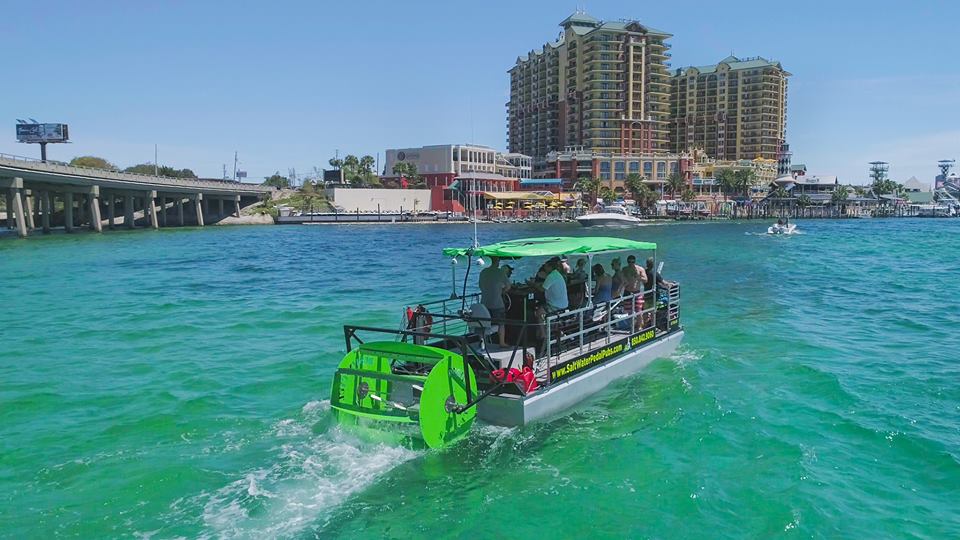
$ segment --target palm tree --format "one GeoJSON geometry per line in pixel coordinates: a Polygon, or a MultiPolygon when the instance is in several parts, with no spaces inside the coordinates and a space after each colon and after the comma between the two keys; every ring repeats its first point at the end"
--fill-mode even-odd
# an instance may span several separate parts
{"type": "Polygon", "coordinates": [[[722,169],[715,174],[716,180],[726,200],[727,195],[733,193],[737,188],[737,179],[735,171],[731,169],[722,169]]]}
{"type": "Polygon", "coordinates": [[[674,172],[669,175],[667,181],[667,186],[671,193],[671,198],[676,199],[677,192],[682,192],[682,191],[686,185],[686,181],[683,176],[679,173],[674,172]]]}
{"type": "Polygon", "coordinates": [[[740,192],[745,196],[749,196],[749,191],[755,181],[756,177],[755,172],[751,169],[743,169],[741,170],[735,171],[734,175],[735,183],[735,189],[740,192]]]}
{"type": "Polygon", "coordinates": [[[639,205],[639,200],[643,187],[645,187],[644,181],[644,177],[637,173],[629,173],[624,182],[624,186],[631,195],[636,203],[639,205]]]}
{"type": "Polygon", "coordinates": [[[797,199],[797,206],[801,211],[801,216],[804,210],[812,204],[812,200],[809,195],[805,194],[801,194],[797,199]]]}
{"type": "Polygon", "coordinates": [[[344,164],[344,160],[336,158],[331,158],[328,162],[331,167],[338,170],[342,168],[344,164]]]}
{"type": "Polygon", "coordinates": [[[842,206],[844,206],[849,196],[849,189],[845,186],[841,185],[831,194],[831,202],[834,208],[835,215],[839,215],[842,206]]]}
{"type": "Polygon", "coordinates": [[[783,185],[778,185],[769,193],[768,199],[775,199],[780,209],[780,215],[783,215],[784,200],[789,198],[790,194],[787,190],[783,185]]]}
{"type": "Polygon", "coordinates": [[[603,199],[605,203],[616,199],[615,193],[610,187],[606,186],[599,187],[599,197],[603,199]]]}
{"type": "Polygon", "coordinates": [[[579,178],[575,184],[574,189],[586,195],[595,203],[598,196],[601,185],[601,181],[597,178],[583,176],[579,178]]]}

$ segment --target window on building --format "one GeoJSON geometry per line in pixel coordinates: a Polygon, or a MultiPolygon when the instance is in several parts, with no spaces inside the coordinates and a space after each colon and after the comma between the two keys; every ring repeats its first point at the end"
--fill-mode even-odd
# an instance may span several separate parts
{"type": "Polygon", "coordinates": [[[604,161],[600,163],[600,170],[603,174],[603,172],[609,173],[610,171],[610,162],[604,161]]]}
{"type": "Polygon", "coordinates": [[[629,163],[629,172],[632,173],[639,173],[639,162],[635,161],[633,161],[629,163]]]}
{"type": "Polygon", "coordinates": [[[646,161],[644,162],[643,163],[643,174],[648,178],[650,178],[653,169],[652,162],[646,161]]]}
{"type": "Polygon", "coordinates": [[[621,161],[615,162],[614,169],[617,172],[621,173],[625,171],[625,163],[621,161]]]}
{"type": "Polygon", "coordinates": [[[663,162],[658,162],[657,165],[657,177],[658,179],[662,179],[666,177],[666,164],[663,162]]]}

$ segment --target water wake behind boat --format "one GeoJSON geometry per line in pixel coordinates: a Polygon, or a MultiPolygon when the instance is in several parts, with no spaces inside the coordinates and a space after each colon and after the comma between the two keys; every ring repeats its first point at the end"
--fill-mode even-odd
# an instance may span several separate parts
{"type": "Polygon", "coordinates": [[[418,456],[421,452],[402,447],[362,442],[334,425],[329,400],[306,403],[298,418],[283,420],[274,425],[273,434],[281,443],[273,449],[277,460],[269,466],[248,472],[215,492],[199,496],[196,502],[203,506],[204,537],[235,538],[290,537],[312,527],[324,526],[327,518],[348,498],[372,484],[398,465],[418,456]]]}

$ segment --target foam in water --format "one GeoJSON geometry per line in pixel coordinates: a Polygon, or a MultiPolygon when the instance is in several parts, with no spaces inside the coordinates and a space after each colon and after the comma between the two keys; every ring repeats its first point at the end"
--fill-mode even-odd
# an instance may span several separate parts
{"type": "Polygon", "coordinates": [[[303,418],[282,420],[274,426],[274,436],[280,438],[301,437],[293,442],[282,444],[277,448],[277,460],[269,466],[252,471],[209,495],[203,506],[203,520],[210,533],[204,536],[235,538],[288,536],[317,523],[352,495],[367,487],[396,466],[419,455],[418,451],[381,444],[365,444],[336,427],[320,434],[311,434],[311,427],[330,413],[329,401],[307,403],[302,410],[303,418]]]}

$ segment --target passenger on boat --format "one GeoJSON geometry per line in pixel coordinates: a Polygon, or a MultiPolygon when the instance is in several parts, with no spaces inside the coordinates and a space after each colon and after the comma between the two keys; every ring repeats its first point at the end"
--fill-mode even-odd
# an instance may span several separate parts
{"type": "MultiPolygon", "coordinates": [[[[509,276],[505,270],[499,267],[499,257],[491,257],[491,265],[479,273],[479,285],[481,292],[481,303],[489,310],[491,319],[502,321],[505,317],[505,307],[503,296],[511,287],[509,276]]],[[[499,327],[498,335],[500,346],[506,346],[506,324],[501,322],[496,323],[499,327]]]]}
{"type": "Polygon", "coordinates": [[[547,274],[542,283],[538,283],[535,279],[531,280],[531,285],[544,293],[546,305],[546,311],[548,315],[552,313],[567,309],[569,304],[567,294],[567,285],[561,270],[562,266],[561,260],[557,257],[553,257],[544,264],[542,268],[546,270],[547,274]]]}
{"type": "Polygon", "coordinates": [[[623,283],[620,257],[616,257],[611,262],[612,293],[614,297],[618,297],[622,296],[623,290],[623,283]]]}
{"type": "Polygon", "coordinates": [[[655,306],[656,292],[658,288],[667,289],[675,283],[664,279],[661,274],[654,267],[655,261],[653,257],[649,257],[646,262],[645,301],[645,305],[655,306]]]}
{"type": "Polygon", "coordinates": [[[575,267],[573,271],[570,275],[570,279],[571,283],[575,283],[584,282],[587,280],[587,260],[583,258],[577,260],[575,267]]]}
{"type": "MultiPolygon", "coordinates": [[[[623,290],[624,295],[635,295],[632,301],[625,302],[625,311],[628,313],[642,313],[644,305],[644,295],[642,294],[644,285],[647,280],[646,270],[636,263],[636,258],[633,254],[627,257],[627,266],[622,270],[623,290]]],[[[633,331],[638,330],[637,326],[638,322],[635,317],[633,320],[633,331]]],[[[641,319],[641,323],[646,322],[641,319]]]]}
{"type": "Polygon", "coordinates": [[[604,303],[612,301],[612,279],[610,275],[605,273],[602,264],[595,264],[592,269],[593,279],[595,286],[593,293],[593,297],[594,303],[604,303]]]}

